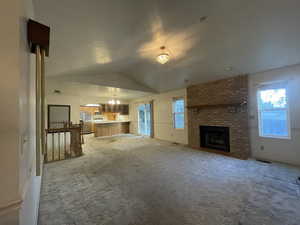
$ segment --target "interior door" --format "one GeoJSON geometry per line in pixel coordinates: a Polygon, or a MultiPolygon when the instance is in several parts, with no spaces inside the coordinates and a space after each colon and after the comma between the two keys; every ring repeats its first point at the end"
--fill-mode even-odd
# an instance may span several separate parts
{"type": "Polygon", "coordinates": [[[151,109],[150,104],[142,104],[138,106],[138,133],[141,135],[150,136],[151,134],[151,109]]]}

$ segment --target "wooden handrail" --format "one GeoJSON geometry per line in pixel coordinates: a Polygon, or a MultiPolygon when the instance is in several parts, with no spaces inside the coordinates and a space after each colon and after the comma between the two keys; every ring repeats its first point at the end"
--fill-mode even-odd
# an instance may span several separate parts
{"type": "Polygon", "coordinates": [[[68,128],[56,128],[46,129],[46,132],[49,133],[58,133],[71,132],[72,130],[81,129],[80,127],[72,127],[68,128]]]}
{"type": "Polygon", "coordinates": [[[82,146],[83,142],[82,129],[82,123],[78,124],[74,124],[70,123],[71,124],[66,124],[61,128],[56,128],[46,129],[47,141],[47,148],[44,157],[44,162],[50,162],[67,159],[69,158],[81,156],[82,154],[82,146]],[[68,142],[67,139],[67,133],[68,135],[68,142]]]}

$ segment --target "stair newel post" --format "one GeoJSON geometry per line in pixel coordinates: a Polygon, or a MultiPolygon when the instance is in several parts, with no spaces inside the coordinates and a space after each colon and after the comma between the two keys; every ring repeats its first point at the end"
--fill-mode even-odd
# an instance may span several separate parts
{"type": "Polygon", "coordinates": [[[40,46],[36,45],[36,73],[35,82],[36,106],[36,175],[39,176],[41,175],[41,153],[42,143],[41,138],[42,134],[41,125],[41,79],[41,55],[40,46]]]}
{"type": "Polygon", "coordinates": [[[41,168],[43,159],[42,154],[45,154],[46,148],[46,141],[45,118],[45,57],[50,55],[49,54],[50,27],[44,25],[33,20],[29,19],[27,25],[27,33],[30,52],[36,54],[36,70],[35,83],[36,85],[35,89],[36,99],[36,131],[36,175],[39,176],[41,175],[41,168]]]}
{"type": "Polygon", "coordinates": [[[42,132],[41,136],[42,154],[45,154],[46,148],[46,133],[45,124],[46,122],[45,117],[46,113],[45,106],[45,58],[46,54],[45,49],[41,49],[41,132],[42,132]]]}

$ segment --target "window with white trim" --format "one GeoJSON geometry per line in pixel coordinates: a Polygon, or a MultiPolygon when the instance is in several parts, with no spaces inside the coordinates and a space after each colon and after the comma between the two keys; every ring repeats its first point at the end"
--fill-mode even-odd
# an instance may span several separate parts
{"type": "Polygon", "coordinates": [[[285,84],[273,84],[265,85],[260,87],[257,94],[258,109],[259,129],[259,134],[261,137],[286,138],[290,138],[290,125],[288,104],[287,89],[285,84]]]}
{"type": "Polygon", "coordinates": [[[177,129],[182,129],[184,128],[185,120],[184,111],[185,113],[184,104],[184,99],[182,98],[177,98],[173,100],[173,127],[177,129]]]}

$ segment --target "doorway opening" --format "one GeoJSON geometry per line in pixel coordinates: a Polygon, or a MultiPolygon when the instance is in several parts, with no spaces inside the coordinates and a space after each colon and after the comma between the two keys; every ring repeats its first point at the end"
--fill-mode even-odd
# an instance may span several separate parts
{"type": "Polygon", "coordinates": [[[139,135],[151,136],[151,126],[152,128],[151,123],[151,104],[142,104],[138,106],[138,131],[139,135]]]}

